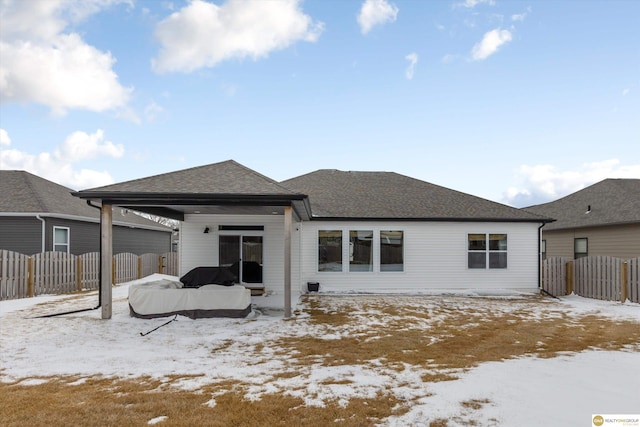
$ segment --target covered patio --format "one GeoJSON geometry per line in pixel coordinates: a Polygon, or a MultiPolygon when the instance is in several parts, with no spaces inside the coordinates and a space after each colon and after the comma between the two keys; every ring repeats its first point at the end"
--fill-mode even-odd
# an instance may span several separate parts
{"type": "MultiPolygon", "coordinates": [[[[264,176],[233,161],[232,160],[92,189],[73,192],[73,196],[101,205],[100,227],[101,239],[101,287],[102,319],[112,318],[112,288],[105,285],[111,283],[111,261],[113,253],[112,207],[119,207],[182,221],[181,225],[190,224],[190,229],[207,235],[212,227],[200,219],[218,216],[242,218],[250,223],[252,218],[276,218],[281,225],[283,244],[276,246],[284,252],[276,257],[283,280],[284,306],[285,317],[291,317],[292,269],[292,234],[295,223],[311,219],[311,210],[307,196],[293,191],[264,176]]],[[[181,250],[196,242],[183,233],[181,237],[180,271],[183,275],[189,262],[187,251],[181,250]]],[[[224,233],[223,226],[219,226],[220,233],[224,233]]],[[[190,253],[198,253],[196,249],[190,253]]]]}

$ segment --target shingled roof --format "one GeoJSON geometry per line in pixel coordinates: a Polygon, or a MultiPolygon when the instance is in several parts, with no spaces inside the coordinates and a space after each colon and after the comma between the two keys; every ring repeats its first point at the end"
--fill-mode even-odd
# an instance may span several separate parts
{"type": "Polygon", "coordinates": [[[486,221],[545,222],[551,219],[518,209],[392,172],[360,172],[332,170],[324,169],[284,181],[283,185],[309,196],[313,217],[319,219],[337,219],[341,218],[358,219],[455,220],[486,221]]]}
{"type": "Polygon", "coordinates": [[[544,231],[562,229],[640,223],[640,179],[606,179],[555,201],[525,208],[529,212],[556,218],[557,222],[545,226],[544,231]]]}
{"type": "Polygon", "coordinates": [[[281,186],[278,182],[267,177],[232,160],[221,162],[162,174],[97,188],[81,191],[80,193],[92,192],[99,193],[119,193],[130,192],[150,194],[154,193],[163,194],[216,194],[257,195],[292,195],[296,193],[285,187],[281,186]]]}
{"type": "MultiPolygon", "coordinates": [[[[7,214],[42,214],[77,217],[81,219],[99,219],[99,210],[88,206],[85,201],[72,196],[73,190],[25,171],[15,170],[0,170],[0,213],[7,214]]],[[[149,228],[165,229],[170,232],[171,229],[155,222],[134,214],[126,215],[119,209],[114,209],[114,222],[124,223],[149,228]]]]}

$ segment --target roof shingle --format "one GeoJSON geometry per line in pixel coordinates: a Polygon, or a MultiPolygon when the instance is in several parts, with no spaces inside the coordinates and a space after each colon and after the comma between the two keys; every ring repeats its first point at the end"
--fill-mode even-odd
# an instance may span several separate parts
{"type": "Polygon", "coordinates": [[[461,220],[541,221],[545,221],[543,217],[508,206],[392,172],[362,172],[331,170],[324,169],[284,181],[281,183],[294,190],[308,195],[314,218],[404,219],[461,220]]]}
{"type": "Polygon", "coordinates": [[[634,223],[640,223],[640,179],[606,179],[555,201],[543,204],[531,206],[524,209],[530,212],[555,218],[556,222],[545,226],[544,231],[552,230],[634,223]]]}

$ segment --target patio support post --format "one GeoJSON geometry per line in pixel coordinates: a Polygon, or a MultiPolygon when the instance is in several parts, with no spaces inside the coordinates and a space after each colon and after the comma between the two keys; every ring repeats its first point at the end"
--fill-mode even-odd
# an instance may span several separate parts
{"type": "Polygon", "coordinates": [[[284,206],[284,245],[285,243],[284,253],[284,318],[291,318],[291,253],[292,255],[291,247],[292,221],[292,206],[284,206]]]}
{"type": "Polygon", "coordinates": [[[110,319],[112,316],[112,276],[111,278],[113,252],[112,245],[112,218],[113,216],[112,205],[108,204],[102,204],[101,211],[100,231],[101,235],[100,259],[101,265],[101,287],[102,319],[110,319]]]}

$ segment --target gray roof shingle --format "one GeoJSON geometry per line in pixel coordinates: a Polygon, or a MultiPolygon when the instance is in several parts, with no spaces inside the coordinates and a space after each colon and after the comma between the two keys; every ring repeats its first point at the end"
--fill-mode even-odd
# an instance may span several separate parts
{"type": "Polygon", "coordinates": [[[527,221],[546,221],[543,217],[518,209],[392,172],[362,172],[331,170],[324,169],[284,181],[282,184],[296,191],[309,195],[313,218],[403,219],[462,220],[527,221]]]}
{"type": "Polygon", "coordinates": [[[246,167],[232,160],[167,173],[83,191],[100,193],[109,192],[116,193],[121,192],[171,194],[217,194],[258,195],[291,195],[295,193],[282,186],[277,182],[246,167]]]}
{"type": "MultiPolygon", "coordinates": [[[[18,170],[0,170],[0,213],[18,213],[51,214],[73,216],[85,218],[99,218],[99,211],[87,205],[85,201],[71,195],[73,190],[27,172],[18,170]]],[[[140,226],[165,228],[169,231],[172,229],[137,215],[130,214],[125,216],[119,208],[114,210],[114,221],[140,226]]]]}
{"type": "Polygon", "coordinates": [[[546,225],[544,231],[552,230],[635,223],[640,223],[640,179],[606,179],[555,201],[543,204],[531,206],[524,209],[530,212],[555,218],[556,222],[546,225]]]}

